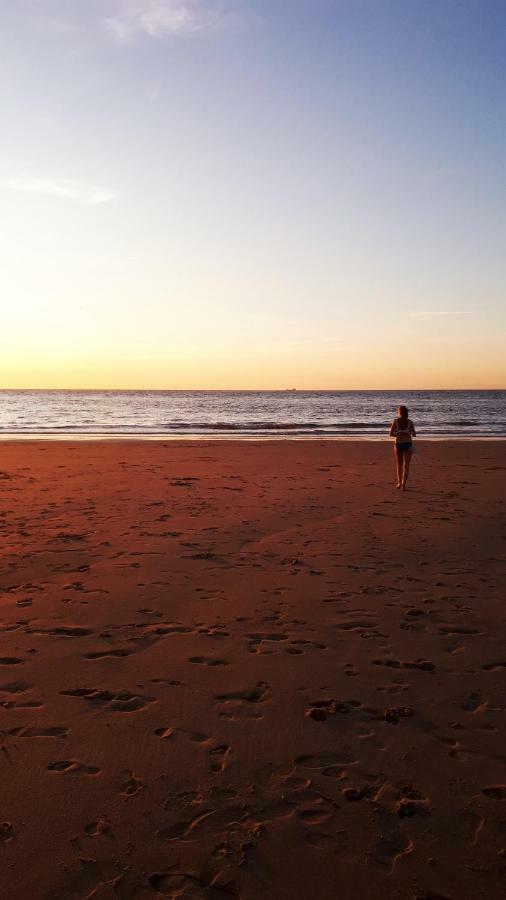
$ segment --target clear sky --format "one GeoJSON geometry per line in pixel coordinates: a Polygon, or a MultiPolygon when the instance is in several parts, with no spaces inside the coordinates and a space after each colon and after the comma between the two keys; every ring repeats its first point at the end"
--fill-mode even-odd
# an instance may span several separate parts
{"type": "Polygon", "coordinates": [[[506,386],[506,4],[499,0],[0,0],[0,286],[1,330],[0,381],[1,387],[220,388],[338,388],[499,387],[506,386]]]}

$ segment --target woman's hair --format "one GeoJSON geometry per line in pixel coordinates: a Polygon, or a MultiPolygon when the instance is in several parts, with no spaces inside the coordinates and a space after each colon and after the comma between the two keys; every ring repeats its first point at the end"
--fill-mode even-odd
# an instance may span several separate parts
{"type": "Polygon", "coordinates": [[[403,421],[408,419],[409,412],[407,406],[403,405],[398,406],[398,411],[400,415],[400,417],[403,421]]]}

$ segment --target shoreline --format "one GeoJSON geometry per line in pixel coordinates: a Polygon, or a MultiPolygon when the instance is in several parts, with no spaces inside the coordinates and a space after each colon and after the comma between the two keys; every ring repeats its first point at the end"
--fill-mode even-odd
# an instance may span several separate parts
{"type": "MultiPolygon", "coordinates": [[[[312,442],[381,443],[394,442],[389,436],[362,435],[301,435],[280,434],[270,435],[225,435],[215,434],[209,435],[197,433],[189,434],[175,434],[167,435],[159,433],[153,434],[103,434],[96,433],[76,434],[68,433],[61,434],[48,434],[40,433],[28,434],[10,433],[0,434],[0,443],[49,442],[80,442],[129,442],[134,443],[157,442],[193,442],[238,443],[297,442],[308,443],[312,442]]],[[[426,443],[477,442],[493,442],[506,440],[506,435],[453,435],[449,437],[427,436],[416,439],[415,446],[426,443]]]]}

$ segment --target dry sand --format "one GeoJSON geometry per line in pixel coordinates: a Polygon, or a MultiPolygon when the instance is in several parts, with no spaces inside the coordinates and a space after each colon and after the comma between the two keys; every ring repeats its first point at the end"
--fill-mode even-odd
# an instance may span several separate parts
{"type": "Polygon", "coordinates": [[[421,443],[410,492],[395,491],[393,453],[387,444],[367,442],[6,443],[0,446],[1,611],[0,690],[1,721],[0,896],[6,900],[77,898],[241,898],[245,900],[502,899],[506,866],[506,662],[503,552],[504,442],[421,443]]]}

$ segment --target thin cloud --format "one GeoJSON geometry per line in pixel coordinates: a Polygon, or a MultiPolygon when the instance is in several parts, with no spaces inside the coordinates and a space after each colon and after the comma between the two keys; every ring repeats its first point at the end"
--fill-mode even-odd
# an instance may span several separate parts
{"type": "Polygon", "coordinates": [[[0,186],[3,188],[23,192],[32,193],[74,201],[87,205],[100,205],[116,199],[119,195],[115,192],[98,186],[88,185],[75,181],[63,179],[42,178],[23,176],[0,179],[0,186]]]}
{"type": "Polygon", "coordinates": [[[200,32],[216,26],[224,17],[225,13],[223,6],[206,0],[119,0],[115,14],[104,18],[102,24],[111,37],[119,43],[130,43],[140,37],[149,37],[157,39],[200,32]]]}
{"type": "Polygon", "coordinates": [[[425,318],[443,316],[460,316],[475,315],[474,311],[464,310],[438,310],[436,311],[416,311],[408,313],[410,316],[416,318],[425,318]]]}

